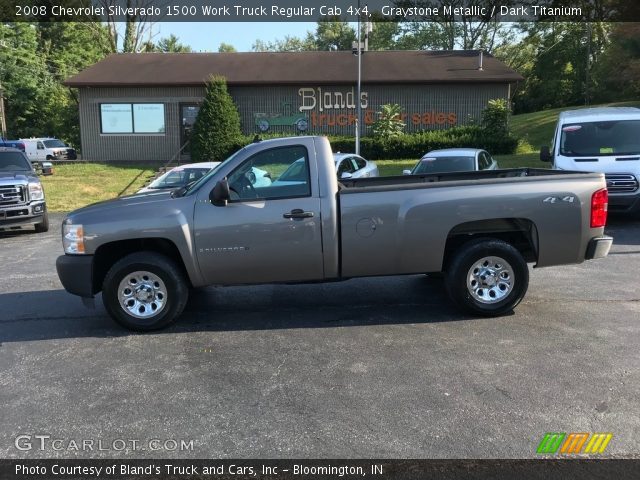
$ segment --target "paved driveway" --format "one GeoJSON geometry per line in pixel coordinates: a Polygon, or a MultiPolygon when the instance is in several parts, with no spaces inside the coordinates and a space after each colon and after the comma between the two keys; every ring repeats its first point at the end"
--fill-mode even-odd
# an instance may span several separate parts
{"type": "Polygon", "coordinates": [[[476,318],[462,314],[447,301],[440,281],[422,276],[361,279],[323,285],[241,287],[204,290],[192,298],[179,324],[159,333],[137,335],[121,330],[107,317],[101,304],[93,312],[62,290],[53,263],[61,251],[59,235],[61,215],[54,215],[49,234],[0,234],[0,458],[73,457],[392,457],[531,457],[545,432],[613,432],[609,455],[640,457],[640,354],[640,222],[613,220],[608,230],[617,239],[609,258],[580,265],[532,271],[529,294],[513,315],[495,319],[476,318]],[[149,440],[160,440],[161,451],[150,452],[149,440]],[[50,435],[43,440],[36,441],[34,435],[50,435]]]}

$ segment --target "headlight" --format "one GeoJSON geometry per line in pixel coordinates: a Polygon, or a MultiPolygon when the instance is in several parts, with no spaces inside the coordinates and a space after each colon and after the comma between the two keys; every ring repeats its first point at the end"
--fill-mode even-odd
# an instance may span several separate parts
{"type": "Polygon", "coordinates": [[[29,183],[28,185],[30,197],[31,200],[44,200],[44,192],[41,184],[39,183],[29,183]]]}
{"type": "Polygon", "coordinates": [[[64,252],[68,254],[83,254],[85,253],[83,225],[71,225],[63,224],[63,244],[64,252]]]}

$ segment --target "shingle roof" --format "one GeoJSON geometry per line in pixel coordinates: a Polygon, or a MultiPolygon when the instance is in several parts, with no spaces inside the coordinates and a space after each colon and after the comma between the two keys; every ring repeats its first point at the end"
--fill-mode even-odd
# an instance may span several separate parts
{"type": "MultiPolygon", "coordinates": [[[[95,86],[202,85],[212,73],[225,76],[229,85],[284,84],[350,84],[356,82],[357,70],[357,58],[349,51],[315,51],[309,52],[188,53],[165,53],[113,54],[67,80],[64,84],[71,87],[95,86]]],[[[362,64],[362,81],[367,84],[380,83],[507,82],[515,82],[524,80],[519,74],[491,55],[484,54],[483,69],[479,70],[479,51],[369,51],[364,54],[362,64]]]]}

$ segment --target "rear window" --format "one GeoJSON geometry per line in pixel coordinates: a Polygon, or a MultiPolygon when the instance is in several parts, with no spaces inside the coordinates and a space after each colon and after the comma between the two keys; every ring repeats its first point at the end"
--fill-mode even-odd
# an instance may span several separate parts
{"type": "Polygon", "coordinates": [[[0,171],[31,171],[31,164],[22,153],[18,152],[0,152],[0,171]]]}
{"type": "Polygon", "coordinates": [[[562,126],[559,150],[561,155],[575,157],[640,154],[640,120],[613,120],[615,121],[587,122],[566,124],[562,126]]]}
{"type": "Polygon", "coordinates": [[[420,160],[420,162],[412,173],[417,174],[440,173],[475,170],[475,159],[471,156],[461,156],[433,157],[429,156],[420,160]]]}

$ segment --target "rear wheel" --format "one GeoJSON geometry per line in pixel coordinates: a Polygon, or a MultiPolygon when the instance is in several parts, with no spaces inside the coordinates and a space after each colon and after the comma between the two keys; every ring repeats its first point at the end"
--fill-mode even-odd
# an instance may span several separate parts
{"type": "Polygon", "coordinates": [[[128,329],[139,331],[149,331],[162,328],[173,322],[182,312],[188,300],[188,286],[183,274],[177,265],[169,258],[154,252],[137,252],[127,256],[116,262],[106,275],[103,285],[103,302],[110,316],[118,323],[128,329]]]}
{"type": "Polygon", "coordinates": [[[45,212],[40,223],[35,224],[35,231],[38,233],[43,233],[48,231],[49,229],[49,223],[48,212],[45,212]]]}
{"type": "Polygon", "coordinates": [[[478,239],[462,245],[454,256],[446,271],[445,282],[448,293],[452,300],[468,311],[477,314],[487,316],[497,316],[512,311],[520,302],[527,291],[529,278],[527,264],[520,252],[511,245],[503,241],[495,239],[478,239]]]}

